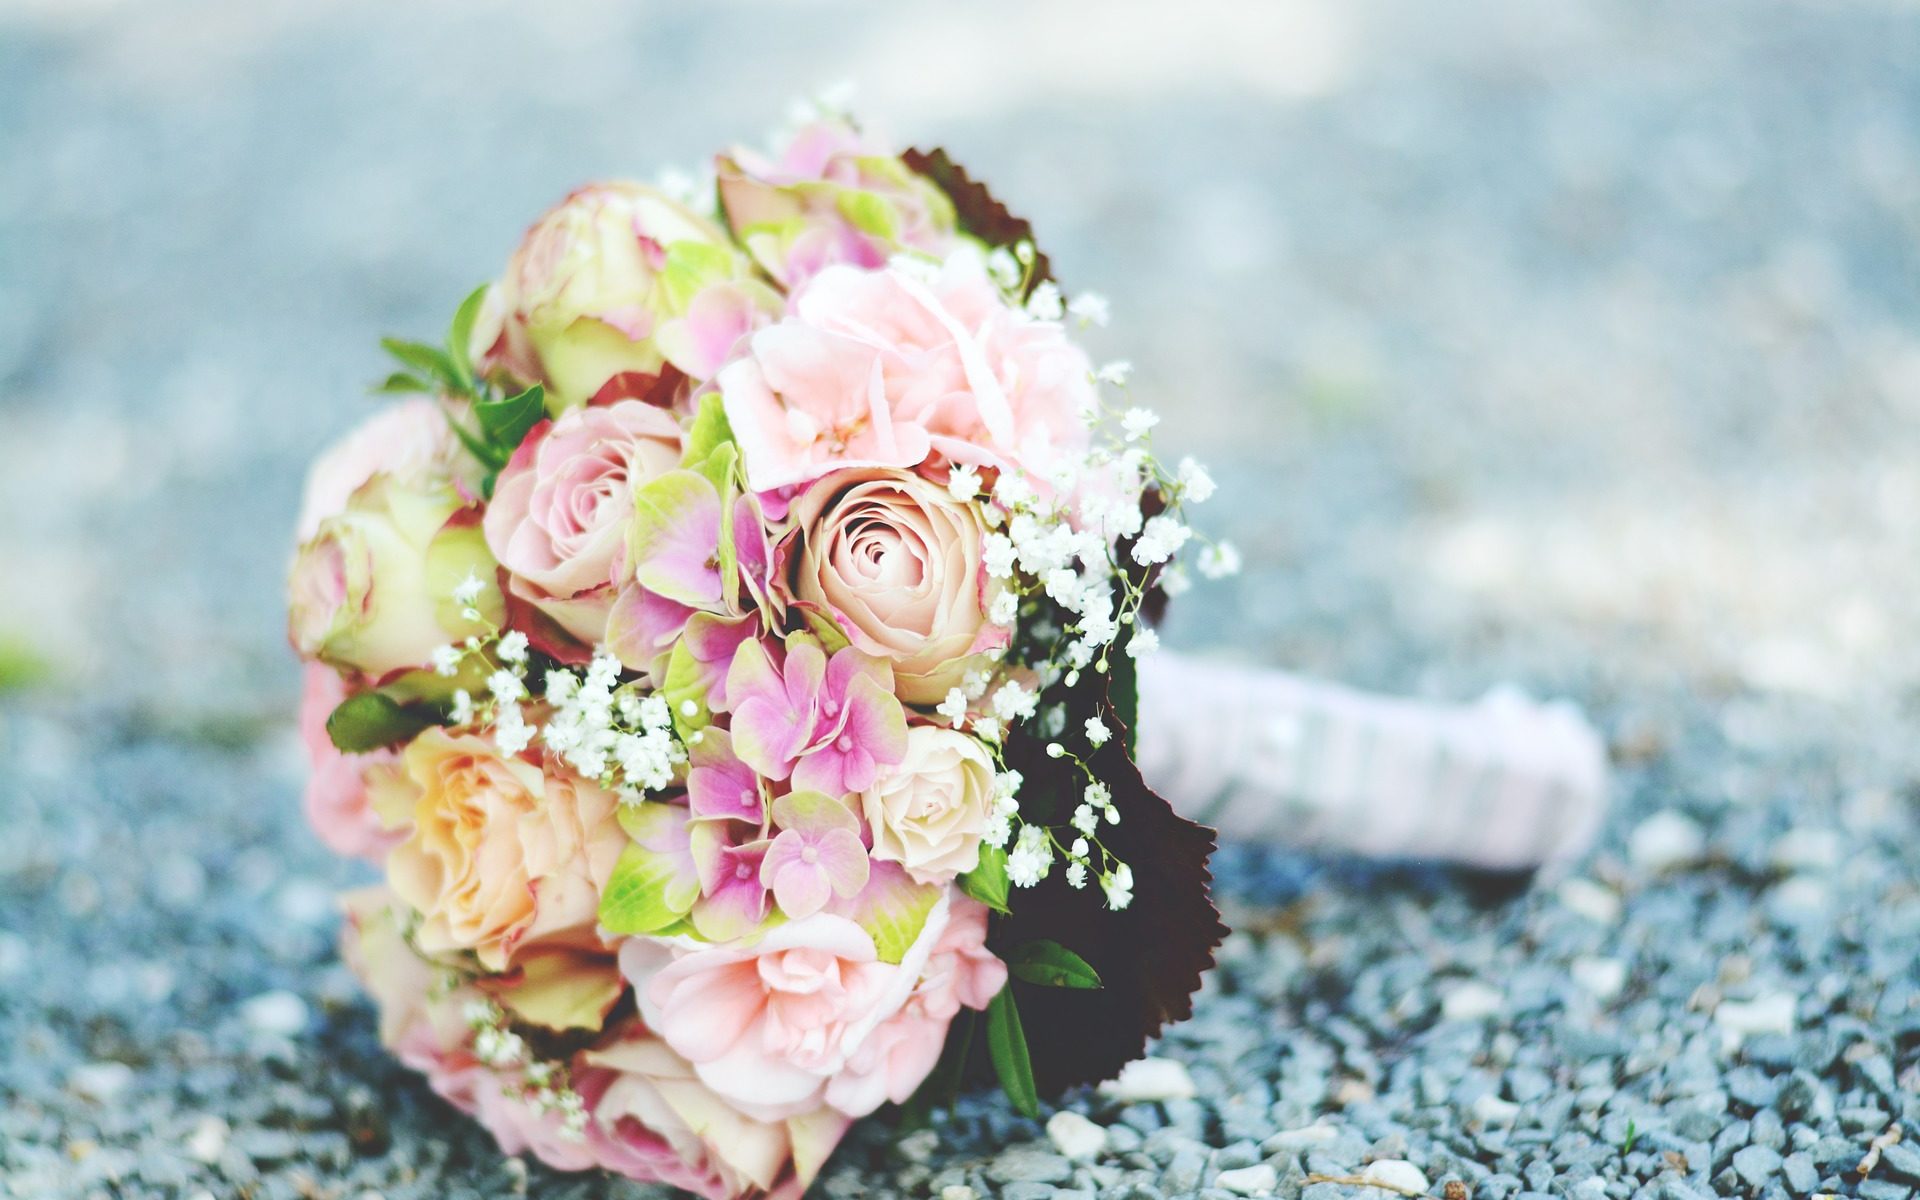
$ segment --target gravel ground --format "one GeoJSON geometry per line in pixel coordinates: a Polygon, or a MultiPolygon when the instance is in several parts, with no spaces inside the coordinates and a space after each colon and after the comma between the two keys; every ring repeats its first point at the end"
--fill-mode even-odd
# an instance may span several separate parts
{"type": "Polygon", "coordinates": [[[753,130],[805,84],[854,75],[894,128],[950,145],[1032,213],[1069,279],[1113,294],[1112,331],[1182,443],[1220,468],[1219,522],[1247,549],[1248,575],[1184,600],[1168,638],[1426,695],[1467,696],[1506,678],[1586,703],[1615,745],[1621,797],[1600,848],[1567,876],[1516,896],[1510,882],[1229,847],[1219,866],[1234,933],[1194,1018],[1161,1040],[1157,1066],[1036,1125],[976,1096],[933,1136],[864,1124],[819,1185],[825,1196],[1070,1197],[1441,1195],[1454,1180],[1487,1200],[1838,1194],[1908,1200],[1920,1186],[1920,750],[1910,735],[1920,669],[1920,229],[1920,13],[1749,0],[1666,5],[1314,3],[1259,7],[1195,0],[1171,31],[1148,5],[970,5],[968,18],[846,5],[725,4],[690,12],[571,0],[543,25],[505,4],[0,3],[0,839],[0,1196],[51,1197],[621,1196],[644,1190],[508,1161],[387,1059],[333,947],[332,891],[359,877],[316,847],[298,821],[293,669],[279,642],[278,584],[302,461],[359,414],[378,331],[431,331],[539,206],[581,177],[646,169],[753,130]],[[937,45],[939,70],[900,67],[937,45]]]}

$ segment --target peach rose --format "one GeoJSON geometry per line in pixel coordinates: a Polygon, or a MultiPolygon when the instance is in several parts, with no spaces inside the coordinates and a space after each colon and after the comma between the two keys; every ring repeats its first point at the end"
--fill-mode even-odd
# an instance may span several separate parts
{"type": "Polygon", "coordinates": [[[522,943],[592,924],[596,920],[600,894],[627,839],[616,820],[617,797],[588,781],[547,772],[523,759],[503,756],[487,739],[433,727],[422,733],[403,753],[404,776],[417,793],[412,812],[413,831],[388,857],[387,872],[391,889],[423,916],[415,943],[429,955],[471,949],[487,970],[502,971],[522,943]]]}
{"type": "Polygon", "coordinates": [[[679,466],[683,436],[673,416],[655,406],[631,399],[610,406],[575,409],[530,433],[501,474],[483,522],[487,545],[509,573],[512,591],[550,616],[570,634],[590,646],[604,640],[612,603],[614,566],[634,519],[633,488],[679,466]]]}
{"type": "Polygon", "coordinates": [[[636,937],[621,946],[621,967],[634,986],[643,1021],[692,1065],[699,1079],[738,1110],[762,1120],[782,1120],[818,1108],[829,1084],[881,1024],[898,1014],[918,983],[924,965],[947,923],[947,900],[943,897],[930,913],[920,935],[898,965],[880,961],[873,940],[861,926],[844,917],[822,913],[774,927],[756,944],[673,943],[671,960],[661,965],[660,946],[636,937]]]}
{"type": "Polygon", "coordinates": [[[815,605],[833,615],[856,647],[868,654],[891,660],[899,698],[910,704],[936,705],[975,663],[973,656],[1006,643],[1007,631],[988,622],[986,613],[997,585],[987,579],[980,562],[985,530],[975,507],[953,501],[945,490],[916,475],[882,468],[838,471],[815,482],[790,507],[792,532],[783,544],[780,575],[787,598],[815,605]]]}
{"type": "Polygon", "coordinates": [[[872,834],[872,858],[898,862],[917,883],[944,883],[978,865],[980,843],[993,807],[995,767],[984,746],[976,738],[945,728],[918,725],[908,731],[906,758],[859,795],[861,808],[872,834]]]}
{"type": "Polygon", "coordinates": [[[386,829],[369,798],[369,776],[397,771],[399,756],[390,750],[350,755],[337,750],[326,730],[326,720],[349,693],[338,672],[321,664],[309,664],[305,669],[299,724],[311,768],[304,796],[305,814],[318,836],[334,853],[379,862],[404,836],[403,832],[386,829]]]}

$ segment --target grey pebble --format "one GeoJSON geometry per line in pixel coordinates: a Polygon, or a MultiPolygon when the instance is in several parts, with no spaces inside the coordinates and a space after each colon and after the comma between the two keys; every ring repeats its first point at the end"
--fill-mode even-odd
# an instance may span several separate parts
{"type": "Polygon", "coordinates": [[[1755,1145],[1746,1147],[1733,1155],[1732,1164],[1736,1174],[1750,1186],[1757,1188],[1772,1180],[1781,1169],[1783,1158],[1778,1152],[1768,1147],[1755,1145]]]}
{"type": "Polygon", "coordinates": [[[1782,1172],[1786,1185],[1794,1195],[1803,1196],[1810,1195],[1819,1184],[1819,1175],[1810,1156],[1802,1151],[1787,1156],[1783,1161],[1782,1172]]]}

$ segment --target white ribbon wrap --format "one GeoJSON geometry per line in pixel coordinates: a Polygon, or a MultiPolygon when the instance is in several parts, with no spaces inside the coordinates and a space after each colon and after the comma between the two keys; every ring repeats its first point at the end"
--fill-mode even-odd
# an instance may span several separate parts
{"type": "Polygon", "coordinates": [[[1606,809],[1608,769],[1604,741],[1575,708],[1563,702],[1537,703],[1513,688],[1497,689],[1473,704],[1451,705],[1384,697],[1279,671],[1235,666],[1160,652],[1141,660],[1139,764],[1147,781],[1187,817],[1217,827],[1224,840],[1358,853],[1372,857],[1444,861],[1493,870],[1520,870],[1566,863],[1592,845],[1606,809]]]}

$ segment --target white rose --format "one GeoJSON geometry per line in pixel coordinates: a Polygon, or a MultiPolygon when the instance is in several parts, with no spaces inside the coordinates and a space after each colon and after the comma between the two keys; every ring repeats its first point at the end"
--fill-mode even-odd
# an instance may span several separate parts
{"type": "Polygon", "coordinates": [[[992,810],[995,766],[985,747],[976,739],[949,729],[923,726],[909,729],[906,757],[896,768],[881,777],[859,797],[873,837],[872,858],[897,862],[919,883],[943,883],[978,866],[979,847],[992,810]]]}

